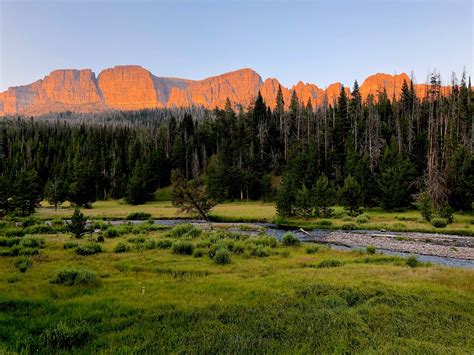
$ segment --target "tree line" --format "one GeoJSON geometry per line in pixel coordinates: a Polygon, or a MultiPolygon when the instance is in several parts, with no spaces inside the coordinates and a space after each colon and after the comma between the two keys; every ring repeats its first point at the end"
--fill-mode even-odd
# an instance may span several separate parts
{"type": "Polygon", "coordinates": [[[474,199],[474,107],[470,82],[463,73],[460,82],[453,76],[450,92],[442,92],[439,75],[433,73],[425,97],[417,97],[412,82],[403,82],[400,97],[389,97],[384,90],[363,100],[356,81],[349,95],[343,87],[337,100],[313,108],[311,101],[301,102],[294,91],[290,103],[285,103],[280,87],[274,109],[267,106],[259,92],[250,108],[233,107],[228,99],[224,109],[205,110],[201,108],[149,110],[90,114],[60,113],[37,118],[12,117],[0,120],[0,209],[7,213],[30,214],[43,197],[56,206],[67,200],[79,206],[87,207],[97,199],[123,198],[130,204],[140,204],[152,199],[155,189],[170,185],[172,173],[205,188],[205,194],[214,201],[253,199],[276,200],[279,214],[289,216],[330,215],[330,205],[338,202],[350,204],[354,214],[362,206],[382,206],[385,210],[409,207],[417,196],[424,197],[432,210],[438,211],[447,206],[460,210],[470,210],[474,199]]]}

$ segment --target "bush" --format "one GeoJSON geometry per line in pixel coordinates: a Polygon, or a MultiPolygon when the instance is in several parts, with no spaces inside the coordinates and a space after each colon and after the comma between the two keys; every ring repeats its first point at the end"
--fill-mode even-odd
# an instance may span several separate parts
{"type": "Polygon", "coordinates": [[[120,235],[119,230],[115,227],[109,226],[105,231],[104,233],[107,238],[114,238],[119,236],[120,235]]]}
{"type": "Polygon", "coordinates": [[[194,246],[191,242],[187,241],[177,241],[172,244],[172,250],[173,254],[190,255],[192,255],[194,250],[194,246]]]}
{"type": "Polygon", "coordinates": [[[156,241],[156,248],[163,249],[167,249],[171,248],[173,243],[169,240],[163,239],[156,241]]]}
{"type": "Polygon", "coordinates": [[[431,224],[436,228],[443,228],[447,226],[447,220],[444,218],[434,218],[431,220],[431,224]]]}
{"type": "Polygon", "coordinates": [[[61,322],[60,322],[52,328],[48,329],[39,335],[35,342],[34,346],[39,351],[32,351],[35,352],[42,352],[46,349],[50,348],[57,349],[66,350],[80,347],[87,343],[91,337],[91,333],[88,326],[85,324],[76,325],[75,327],[71,327],[61,322]]]}
{"type": "Polygon", "coordinates": [[[230,253],[227,249],[222,248],[218,250],[217,250],[215,254],[213,259],[216,264],[225,265],[223,264],[228,264],[231,262],[231,258],[230,253]]]}
{"type": "Polygon", "coordinates": [[[453,209],[448,205],[450,204],[447,204],[443,206],[439,213],[439,216],[442,218],[446,219],[447,224],[452,224],[454,220],[453,215],[453,209]]]}
{"type": "Polygon", "coordinates": [[[420,265],[420,263],[417,257],[413,255],[410,255],[406,260],[406,265],[412,268],[414,268],[420,265]]]}
{"type": "Polygon", "coordinates": [[[8,228],[4,230],[4,233],[6,237],[23,237],[26,233],[24,229],[22,228],[17,228],[13,227],[15,228],[8,228]]]}
{"type": "Polygon", "coordinates": [[[241,242],[235,242],[233,246],[233,253],[238,254],[243,254],[245,251],[245,243],[241,242]]]}
{"type": "Polygon", "coordinates": [[[376,247],[374,246],[367,246],[366,249],[367,254],[375,254],[376,252],[376,247]]]}
{"type": "Polygon", "coordinates": [[[44,239],[34,238],[25,238],[20,241],[20,245],[24,248],[43,248],[45,244],[45,243],[44,239]]]}
{"type": "Polygon", "coordinates": [[[74,242],[66,242],[65,244],[64,242],[63,248],[66,249],[74,249],[78,247],[79,245],[78,243],[74,242]]]}
{"type": "Polygon", "coordinates": [[[32,264],[32,262],[29,258],[25,256],[21,256],[15,260],[15,265],[18,270],[23,273],[27,271],[28,268],[31,268],[32,264]]]}
{"type": "Polygon", "coordinates": [[[36,224],[38,225],[33,225],[26,228],[25,231],[26,234],[54,234],[56,233],[56,229],[51,226],[44,224],[36,224]]]}
{"type": "Polygon", "coordinates": [[[356,229],[356,225],[353,223],[346,223],[341,226],[342,231],[343,230],[354,230],[356,229]]]}
{"type": "Polygon", "coordinates": [[[199,258],[204,256],[205,252],[205,250],[201,248],[199,248],[194,250],[193,255],[195,258],[199,258]]]}
{"type": "Polygon", "coordinates": [[[369,221],[369,217],[365,214],[360,214],[362,215],[357,216],[356,221],[359,224],[363,224],[368,222],[369,221]]]}
{"type": "Polygon", "coordinates": [[[4,237],[0,237],[0,246],[5,247],[11,247],[20,243],[21,239],[21,238],[4,237]]]}
{"type": "Polygon", "coordinates": [[[96,229],[103,231],[107,230],[108,227],[109,229],[109,225],[107,222],[100,220],[95,220],[91,225],[91,229],[94,230],[98,230],[96,229]]]}
{"type": "Polygon", "coordinates": [[[319,251],[319,247],[317,246],[310,246],[305,249],[305,250],[307,254],[313,254],[319,251]]]}
{"type": "Polygon", "coordinates": [[[142,212],[133,212],[129,214],[128,214],[126,218],[128,220],[146,220],[152,217],[150,213],[142,212]]]}
{"type": "Polygon", "coordinates": [[[329,268],[338,267],[342,265],[342,263],[340,260],[334,259],[329,259],[322,261],[316,266],[319,268],[329,268]]]}
{"type": "Polygon", "coordinates": [[[260,246],[256,246],[258,247],[250,248],[249,252],[250,256],[257,257],[268,257],[270,254],[270,250],[266,247],[260,246]]]}
{"type": "Polygon", "coordinates": [[[145,237],[143,236],[135,236],[137,237],[132,237],[128,238],[128,242],[133,243],[144,243],[145,241],[145,237]]]}
{"type": "Polygon", "coordinates": [[[199,236],[201,232],[201,230],[196,228],[191,224],[187,223],[180,223],[182,224],[178,224],[167,234],[172,237],[182,237],[184,236],[193,238],[199,236]]]}
{"type": "Polygon", "coordinates": [[[114,252],[117,253],[122,253],[126,252],[130,250],[130,247],[124,242],[119,242],[114,248],[114,252]]]}
{"type": "Polygon", "coordinates": [[[21,224],[24,228],[32,226],[38,223],[40,223],[40,221],[35,217],[29,216],[31,217],[24,218],[21,224]]]}
{"type": "Polygon", "coordinates": [[[50,283],[55,284],[70,286],[77,285],[88,285],[96,283],[97,276],[95,272],[85,269],[71,269],[65,268],[65,269],[58,271],[56,276],[50,280],[50,283]]]}
{"type": "Polygon", "coordinates": [[[300,245],[300,241],[293,233],[289,232],[288,232],[283,235],[282,240],[283,245],[288,246],[296,246],[300,245]]]}
{"type": "Polygon", "coordinates": [[[82,256],[93,255],[99,253],[103,251],[102,247],[98,244],[94,243],[91,243],[86,245],[80,246],[79,247],[75,249],[75,253],[82,256]]]}

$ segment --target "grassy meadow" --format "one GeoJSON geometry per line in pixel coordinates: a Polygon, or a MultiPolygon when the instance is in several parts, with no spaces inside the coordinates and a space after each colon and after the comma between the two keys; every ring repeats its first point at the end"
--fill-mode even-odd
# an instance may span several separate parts
{"type": "Polygon", "coordinates": [[[368,251],[342,252],[311,244],[299,244],[289,236],[283,243],[265,235],[264,231],[245,227],[239,232],[218,228],[202,231],[184,223],[171,230],[145,222],[139,225],[108,226],[104,221],[95,223],[105,241],[97,242],[98,236],[87,236],[79,240],[64,232],[58,221],[49,231],[21,236],[10,228],[0,229],[0,234],[8,235],[0,240],[0,353],[13,352],[134,353],[138,352],[181,353],[209,352],[214,353],[468,353],[474,352],[474,271],[420,264],[416,260],[373,254],[368,251]]]}
{"type": "MultiPolygon", "coordinates": [[[[442,228],[437,228],[422,218],[419,211],[413,210],[398,212],[383,211],[381,208],[367,209],[362,216],[351,217],[346,214],[341,206],[334,206],[334,217],[329,219],[307,218],[309,219],[283,218],[277,217],[274,203],[266,203],[258,201],[250,201],[248,202],[228,202],[219,204],[213,208],[210,215],[213,220],[228,222],[234,221],[239,222],[272,222],[282,225],[312,229],[363,229],[378,230],[383,229],[393,231],[410,231],[470,235],[474,236],[474,215],[457,213],[454,214],[454,222],[442,228]]],[[[122,219],[134,212],[143,212],[151,214],[152,218],[161,219],[192,218],[193,216],[179,213],[170,201],[155,201],[136,206],[129,205],[120,200],[110,200],[106,201],[98,201],[93,204],[91,209],[84,210],[85,214],[92,218],[103,218],[122,219]]],[[[56,210],[43,202],[41,207],[37,211],[35,216],[41,219],[69,218],[73,211],[67,204],[62,208],[56,210]]]]}

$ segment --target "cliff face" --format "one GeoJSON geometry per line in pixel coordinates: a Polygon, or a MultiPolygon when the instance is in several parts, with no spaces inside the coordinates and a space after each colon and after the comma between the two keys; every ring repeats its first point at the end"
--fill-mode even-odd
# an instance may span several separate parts
{"type": "MultiPolygon", "coordinates": [[[[147,70],[139,66],[127,65],[102,70],[97,79],[91,69],[77,70],[55,70],[43,79],[28,85],[13,87],[0,94],[0,115],[13,114],[39,115],[53,111],[57,112],[68,110],[80,112],[90,112],[114,109],[129,110],[149,108],[202,106],[206,108],[224,107],[227,97],[234,106],[240,105],[245,108],[252,104],[259,90],[269,107],[275,107],[279,83],[277,79],[271,78],[263,81],[259,74],[248,68],[235,71],[197,81],[177,78],[156,77],[147,70]]],[[[286,108],[289,106],[293,89],[300,101],[306,105],[310,100],[314,108],[326,101],[332,105],[340,94],[341,83],[330,84],[325,90],[313,84],[300,82],[291,88],[281,87],[286,108]]],[[[389,98],[398,97],[404,80],[411,82],[406,74],[392,75],[379,73],[368,77],[360,87],[361,96],[365,100],[370,93],[377,98],[379,92],[385,89],[389,98]]],[[[414,87],[417,95],[422,97],[426,95],[427,85],[421,84],[414,87]]],[[[349,88],[344,89],[349,95],[349,88]]]]}

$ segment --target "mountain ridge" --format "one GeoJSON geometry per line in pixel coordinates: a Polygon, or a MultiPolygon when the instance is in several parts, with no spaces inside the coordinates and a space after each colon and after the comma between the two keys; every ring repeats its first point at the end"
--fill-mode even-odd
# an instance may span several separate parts
{"type": "MultiPolygon", "coordinates": [[[[50,112],[68,111],[85,112],[97,112],[109,110],[133,110],[149,108],[162,108],[200,106],[207,108],[224,107],[228,97],[234,107],[241,106],[245,108],[252,104],[259,91],[268,105],[273,108],[276,104],[276,97],[279,85],[281,87],[285,105],[289,105],[293,89],[300,100],[306,104],[310,100],[314,108],[326,101],[331,105],[339,96],[342,84],[338,82],[329,85],[323,89],[314,84],[300,81],[288,89],[275,78],[264,79],[251,68],[244,68],[198,80],[156,76],[148,70],[138,65],[119,65],[103,70],[97,75],[90,69],[55,69],[47,76],[30,84],[11,87],[0,94],[0,115],[21,114],[36,116],[50,112]]],[[[409,83],[410,79],[406,73],[396,75],[377,73],[366,78],[360,87],[361,96],[365,100],[369,94],[375,95],[385,88],[389,98],[400,95],[402,85],[404,80],[409,83]]],[[[415,85],[416,93],[420,96],[425,96],[426,84],[415,85]]],[[[345,91],[349,93],[347,86],[345,91]]]]}

